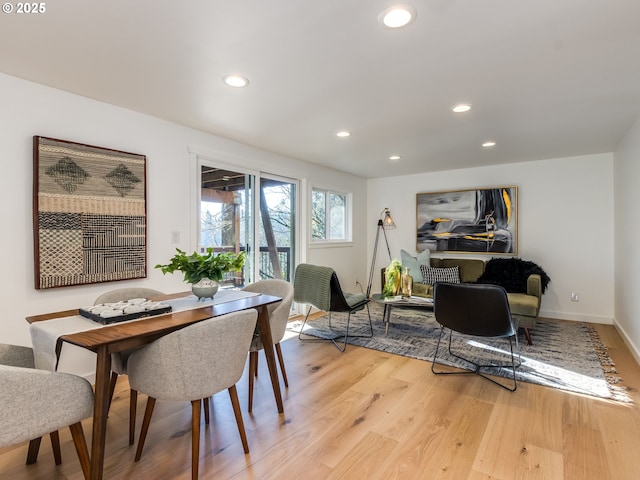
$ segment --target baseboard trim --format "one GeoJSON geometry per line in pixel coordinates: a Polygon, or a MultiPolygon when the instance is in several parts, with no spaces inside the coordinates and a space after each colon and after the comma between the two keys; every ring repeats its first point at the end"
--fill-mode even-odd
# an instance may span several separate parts
{"type": "Polygon", "coordinates": [[[614,321],[614,325],[616,329],[622,338],[624,342],[629,349],[636,362],[640,365],[640,349],[633,342],[630,338],[625,329],[616,321],[614,321]]]}
{"type": "Polygon", "coordinates": [[[594,323],[612,325],[614,324],[614,319],[610,317],[599,316],[595,315],[589,315],[573,313],[568,313],[548,311],[540,311],[539,317],[563,320],[574,321],[580,321],[588,323],[594,323]]]}

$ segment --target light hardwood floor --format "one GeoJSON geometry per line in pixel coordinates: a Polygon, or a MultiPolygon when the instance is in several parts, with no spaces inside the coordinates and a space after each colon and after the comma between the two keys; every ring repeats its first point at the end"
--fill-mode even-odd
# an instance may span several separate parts
{"type": "MultiPolygon", "coordinates": [[[[253,414],[246,414],[247,373],[238,386],[251,453],[244,456],[227,393],[223,391],[214,397],[211,424],[202,434],[200,471],[202,479],[439,479],[559,479],[636,480],[640,475],[640,368],[612,326],[598,326],[598,331],[636,403],[630,405],[590,398],[521,382],[513,394],[475,376],[436,377],[431,372],[429,363],[351,346],[342,355],[331,344],[302,344],[295,338],[282,342],[290,386],[284,393],[285,414],[278,416],[262,354],[256,386],[253,414]]],[[[190,479],[190,404],[161,402],[157,404],[141,462],[134,463],[134,448],[127,445],[128,411],[128,387],[125,376],[120,379],[109,418],[105,479],[190,479]]],[[[25,467],[26,444],[0,449],[0,479],[82,479],[82,475],[67,428],[61,434],[63,465],[55,467],[48,438],[43,440],[38,464],[25,467]]],[[[84,422],[86,435],[90,438],[90,420],[84,422]]],[[[139,398],[139,416],[143,411],[145,398],[139,398]]]]}

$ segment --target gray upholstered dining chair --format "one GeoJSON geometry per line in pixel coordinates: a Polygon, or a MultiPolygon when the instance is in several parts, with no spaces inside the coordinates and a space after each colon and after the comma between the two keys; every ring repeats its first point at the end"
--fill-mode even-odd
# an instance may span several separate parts
{"type": "Polygon", "coordinates": [[[89,475],[89,455],[81,421],[93,414],[93,390],[88,381],[76,375],[37,369],[4,365],[0,365],[0,412],[0,448],[39,438],[48,433],[57,431],[61,428],[69,426],[74,444],[86,479],[89,475]]]}
{"type": "Polygon", "coordinates": [[[230,396],[244,451],[248,454],[249,450],[235,384],[242,376],[257,320],[257,310],[251,309],[204,320],[169,334],[132,353],[128,361],[129,382],[132,389],[147,394],[148,398],[135,457],[135,461],[140,461],[156,400],[190,401],[192,405],[192,478],[198,478],[201,409],[203,400],[226,388],[230,396]]]}
{"type": "MultiPolygon", "coordinates": [[[[35,369],[34,353],[31,347],[22,346],[2,343],[0,346],[0,365],[28,368],[35,369]]],[[[26,462],[27,465],[34,464],[37,460],[42,437],[40,436],[30,440],[28,450],[26,462]]],[[[54,458],[55,464],[60,465],[62,461],[58,430],[49,432],[54,458]]]]}
{"type": "Polygon", "coordinates": [[[511,315],[506,290],[501,286],[490,284],[451,283],[437,282],[434,286],[434,312],[436,320],[441,326],[440,333],[432,363],[432,372],[436,374],[477,374],[506,389],[512,391],[517,390],[516,370],[520,365],[520,349],[518,341],[518,327],[511,315]],[[497,360],[486,363],[481,363],[473,358],[452,350],[452,338],[453,332],[470,336],[500,338],[506,339],[509,343],[510,361],[497,360]],[[445,329],[449,329],[448,352],[452,357],[459,359],[470,365],[470,369],[461,371],[437,371],[436,367],[441,341],[445,333],[445,329]],[[512,385],[506,385],[487,375],[487,369],[508,369],[512,376],[512,385]],[[517,361],[514,352],[514,342],[517,353],[517,361]]]}
{"type": "MultiPolygon", "coordinates": [[[[285,333],[294,294],[294,289],[292,284],[284,280],[276,279],[267,279],[255,282],[244,287],[244,291],[260,293],[275,296],[282,298],[281,302],[274,304],[268,305],[269,317],[272,337],[280,368],[285,386],[288,387],[288,381],[282,353],[280,343],[285,333]]],[[[254,380],[257,375],[258,363],[258,352],[265,348],[256,330],[251,344],[249,358],[249,373],[248,412],[252,412],[253,400],[253,394],[254,380]]]]}
{"type": "Polygon", "coordinates": [[[28,368],[35,368],[33,348],[29,347],[0,343],[0,365],[4,365],[28,368]]]}
{"type": "MultiPolygon", "coordinates": [[[[137,287],[130,287],[111,290],[104,293],[96,298],[94,305],[109,303],[115,303],[136,298],[143,298],[148,299],[164,295],[164,293],[154,289],[137,287]]],[[[111,368],[110,401],[113,397],[118,376],[127,374],[127,359],[133,350],[116,353],[111,355],[112,364],[111,368]]],[[[130,406],[129,445],[133,445],[135,436],[135,405],[137,401],[137,393],[130,389],[130,406]]]]}
{"type": "Polygon", "coordinates": [[[111,290],[104,293],[97,297],[94,304],[113,303],[129,300],[135,298],[143,298],[148,299],[164,295],[164,293],[154,289],[137,287],[131,287],[129,288],[124,288],[111,290]]]}
{"type": "Polygon", "coordinates": [[[329,267],[306,264],[299,264],[296,269],[294,279],[294,302],[310,304],[299,333],[299,341],[331,341],[342,353],[346,348],[347,340],[350,336],[355,337],[373,337],[373,330],[368,303],[369,299],[363,294],[354,294],[343,291],[340,285],[336,272],[329,267]],[[342,312],[347,313],[347,321],[344,333],[335,332],[339,335],[333,338],[323,339],[317,338],[313,339],[303,338],[303,331],[308,319],[312,307],[329,313],[329,328],[333,330],[331,324],[331,312],[342,312]],[[355,335],[349,333],[351,315],[366,308],[369,324],[369,334],[355,335]],[[342,346],[336,340],[343,335],[342,346]]]}

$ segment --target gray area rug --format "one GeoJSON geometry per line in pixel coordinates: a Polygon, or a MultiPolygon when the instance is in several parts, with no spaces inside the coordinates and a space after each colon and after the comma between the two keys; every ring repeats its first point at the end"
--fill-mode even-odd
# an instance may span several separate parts
{"type": "MultiPolygon", "coordinates": [[[[552,387],[577,393],[626,402],[631,401],[625,389],[617,384],[620,380],[615,371],[615,367],[593,328],[582,322],[570,322],[539,320],[536,328],[532,329],[533,345],[527,345],[524,336],[520,335],[521,365],[516,372],[517,380],[552,387]]],[[[354,345],[431,362],[440,332],[440,327],[431,311],[420,309],[393,308],[389,333],[385,336],[385,326],[382,320],[382,307],[374,303],[369,303],[374,332],[373,338],[349,337],[348,344],[354,345]]],[[[510,362],[509,341],[502,339],[488,339],[465,336],[453,333],[452,351],[485,364],[510,362]]],[[[304,333],[321,338],[334,338],[341,332],[343,338],[347,315],[335,312],[331,317],[332,331],[329,327],[329,314],[306,323],[304,333]]],[[[368,333],[367,309],[351,316],[350,335],[368,333]]],[[[441,343],[438,363],[468,369],[469,365],[447,354],[448,330],[441,343]]],[[[511,369],[501,368],[492,368],[486,373],[509,378],[512,374],[511,369]]],[[[303,321],[290,322],[289,330],[299,332],[303,321]]]]}

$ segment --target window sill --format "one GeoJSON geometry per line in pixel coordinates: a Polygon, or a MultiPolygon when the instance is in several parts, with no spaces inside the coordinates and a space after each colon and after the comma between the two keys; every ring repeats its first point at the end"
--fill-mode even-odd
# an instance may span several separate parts
{"type": "Polygon", "coordinates": [[[332,248],[338,248],[353,247],[355,242],[349,241],[336,241],[332,242],[326,241],[328,242],[315,242],[309,243],[309,249],[332,248]]]}

